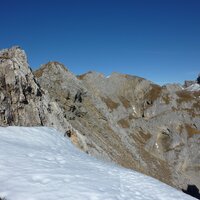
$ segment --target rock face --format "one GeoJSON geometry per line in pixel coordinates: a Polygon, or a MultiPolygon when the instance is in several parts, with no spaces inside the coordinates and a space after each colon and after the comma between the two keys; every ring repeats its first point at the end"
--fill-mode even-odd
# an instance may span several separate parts
{"type": "Polygon", "coordinates": [[[13,47],[13,48],[4,50],[0,52],[0,78],[1,102],[0,107],[1,113],[0,117],[1,119],[0,121],[1,125],[23,125],[27,126],[34,125],[43,125],[46,115],[47,108],[45,108],[43,103],[44,101],[44,93],[38,84],[33,75],[28,65],[25,53],[18,47],[13,47]]]}
{"type": "Polygon", "coordinates": [[[52,101],[49,97],[48,92],[42,89],[32,72],[28,65],[26,55],[24,51],[19,47],[12,47],[14,48],[6,49],[0,51],[0,125],[3,126],[13,125],[22,126],[47,126],[54,127],[63,132],[77,132],[73,128],[64,117],[61,109],[57,103],[52,101]]]}
{"type": "Polygon", "coordinates": [[[85,152],[99,158],[115,162],[125,167],[133,169],[156,178],[168,184],[181,189],[186,189],[188,184],[195,185],[200,188],[200,104],[200,91],[189,91],[178,85],[168,85],[161,87],[151,82],[139,77],[114,73],[108,78],[96,72],[90,72],[77,77],[67,70],[67,68],[58,62],[50,62],[44,65],[33,74],[28,66],[24,51],[16,47],[1,51],[0,56],[1,96],[1,125],[21,125],[25,126],[42,125],[55,127],[71,138],[72,142],[85,152]]]}

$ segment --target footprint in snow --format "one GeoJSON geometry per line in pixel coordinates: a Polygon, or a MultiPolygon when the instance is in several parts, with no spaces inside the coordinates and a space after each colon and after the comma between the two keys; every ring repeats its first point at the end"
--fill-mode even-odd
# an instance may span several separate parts
{"type": "Polygon", "coordinates": [[[40,175],[33,175],[32,178],[33,181],[37,183],[46,184],[50,182],[50,179],[44,177],[40,175]]]}
{"type": "Polygon", "coordinates": [[[65,164],[66,163],[65,159],[61,156],[57,156],[59,157],[56,157],[57,162],[61,164],[65,164]]]}
{"type": "Polygon", "coordinates": [[[36,155],[32,153],[28,153],[27,156],[31,158],[35,156],[36,155]]]}
{"type": "Polygon", "coordinates": [[[54,161],[55,159],[56,158],[49,156],[47,156],[43,159],[46,159],[48,161],[54,161]]]}

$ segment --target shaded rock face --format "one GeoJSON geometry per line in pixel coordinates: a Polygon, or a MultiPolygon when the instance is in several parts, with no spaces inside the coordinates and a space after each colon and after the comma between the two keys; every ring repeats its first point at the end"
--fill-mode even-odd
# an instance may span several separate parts
{"type": "Polygon", "coordinates": [[[136,170],[156,178],[174,187],[186,189],[187,185],[195,185],[200,189],[200,114],[199,91],[188,91],[184,89],[179,85],[168,85],[161,87],[139,77],[114,73],[108,78],[96,72],[90,72],[77,77],[67,70],[65,66],[57,62],[50,62],[44,65],[38,70],[32,73],[28,65],[24,51],[17,47],[0,51],[0,73],[1,85],[0,89],[1,105],[0,121],[1,125],[21,125],[26,126],[43,125],[57,128],[70,138],[72,142],[84,151],[99,158],[115,162],[125,167],[136,170]]]}
{"type": "Polygon", "coordinates": [[[197,83],[200,84],[200,73],[197,78],[197,83]]]}

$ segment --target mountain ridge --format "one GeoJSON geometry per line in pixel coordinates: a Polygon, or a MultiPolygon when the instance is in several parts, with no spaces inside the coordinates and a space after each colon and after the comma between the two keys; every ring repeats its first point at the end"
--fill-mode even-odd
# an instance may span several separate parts
{"type": "Polygon", "coordinates": [[[18,47],[13,48],[1,51],[0,56],[0,70],[1,80],[5,80],[5,84],[0,86],[1,96],[1,113],[0,124],[4,126],[9,125],[19,125],[24,126],[43,125],[56,128],[71,139],[74,144],[87,153],[96,157],[118,163],[124,167],[134,169],[148,175],[156,178],[174,187],[185,190],[188,184],[194,184],[200,187],[199,167],[200,165],[199,152],[200,134],[200,110],[199,97],[200,95],[198,91],[188,91],[180,86],[174,84],[162,86],[157,85],[149,81],[139,77],[114,73],[108,79],[99,73],[93,72],[87,73],[81,76],[76,76],[66,69],[64,65],[58,62],[49,62],[34,72],[31,72],[26,57],[25,52],[18,47]],[[12,59],[17,61],[18,65],[13,64],[12,59]],[[22,82],[16,82],[18,78],[22,82]],[[40,93],[36,93],[39,89],[40,93]]]}

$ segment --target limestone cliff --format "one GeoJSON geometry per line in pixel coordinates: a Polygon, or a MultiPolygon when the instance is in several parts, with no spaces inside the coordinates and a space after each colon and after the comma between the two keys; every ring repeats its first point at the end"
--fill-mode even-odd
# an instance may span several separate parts
{"type": "MultiPolygon", "coordinates": [[[[54,127],[66,134],[66,132],[71,132],[75,133],[77,132],[65,118],[64,118],[62,110],[58,104],[50,99],[48,92],[42,89],[40,85],[33,74],[31,69],[28,64],[25,52],[21,48],[16,46],[9,49],[5,49],[0,52],[0,125],[3,126],[13,125],[20,126],[47,126],[54,127]]],[[[76,139],[77,143],[78,145],[78,139],[76,139]]]]}

